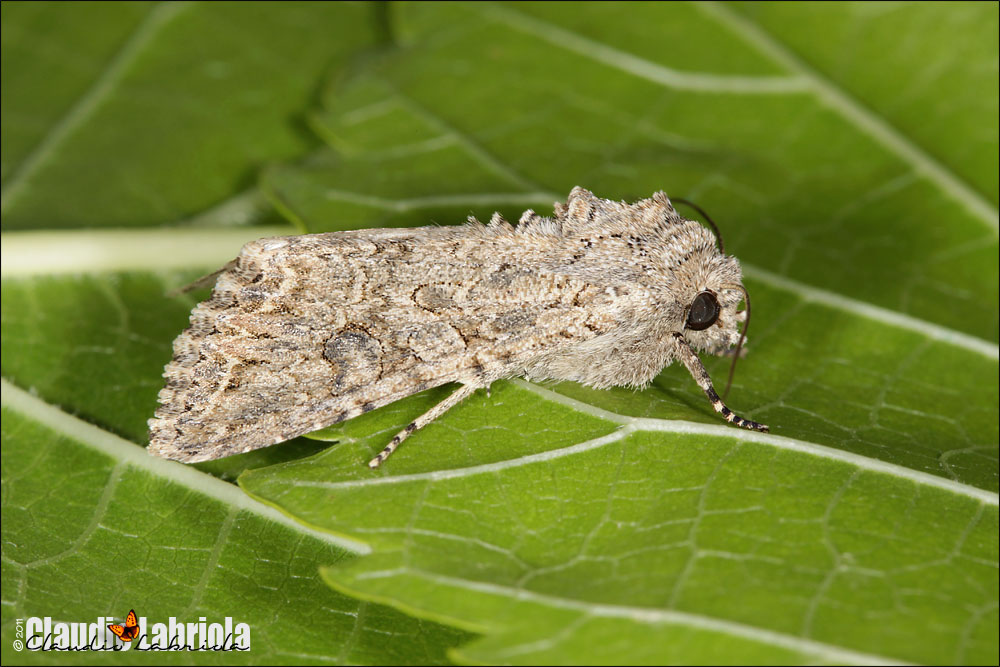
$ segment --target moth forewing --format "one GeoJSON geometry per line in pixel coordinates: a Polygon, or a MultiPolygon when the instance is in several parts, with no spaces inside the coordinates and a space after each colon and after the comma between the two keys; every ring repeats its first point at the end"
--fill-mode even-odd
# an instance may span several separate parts
{"type": "Polygon", "coordinates": [[[735,416],[722,404],[691,346],[714,352],[731,347],[739,336],[736,301],[718,296],[741,279],[738,262],[721,254],[706,229],[677,215],[663,192],[633,204],[600,199],[577,187],[549,219],[528,210],[515,228],[496,215],[487,226],[473,220],[463,226],[359,231],[262,239],[246,245],[238,257],[221,271],[211,297],[194,308],[189,328],[174,341],[174,359],[166,366],[159,407],[150,423],[151,454],[188,462],[216,459],[270,445],[350,418],[421,391],[455,381],[463,387],[399,433],[369,465],[377,468],[407,436],[479,388],[509,377],[578,381],[591,386],[644,385],[675,358],[682,361],[719,411],[737,425],[766,431],[764,426],[735,416]]]}

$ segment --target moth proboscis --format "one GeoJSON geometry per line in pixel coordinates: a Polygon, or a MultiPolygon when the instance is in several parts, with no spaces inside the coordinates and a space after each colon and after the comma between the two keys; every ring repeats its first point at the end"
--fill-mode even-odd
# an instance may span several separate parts
{"type": "Polygon", "coordinates": [[[211,297],[193,308],[189,328],[174,341],[174,358],[166,367],[156,415],[150,422],[150,454],[186,462],[211,460],[264,447],[352,418],[426,389],[457,381],[462,386],[395,436],[368,465],[378,468],[405,438],[474,392],[504,378],[574,381],[593,387],[644,386],[675,359],[681,361],[721,415],[738,426],[766,432],[769,427],[737,416],[721,401],[695,350],[722,355],[742,346],[749,303],[738,260],[721,252],[713,235],[704,226],[679,216],[663,191],[633,204],[602,199],[577,186],[549,218],[526,210],[515,227],[496,214],[487,225],[470,218],[463,226],[364,230],[259,239],[244,246],[238,257],[220,271],[211,297]]]}

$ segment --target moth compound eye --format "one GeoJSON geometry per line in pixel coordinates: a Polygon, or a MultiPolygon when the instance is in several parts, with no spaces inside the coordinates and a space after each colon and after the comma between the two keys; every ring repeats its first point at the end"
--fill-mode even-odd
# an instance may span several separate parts
{"type": "Polygon", "coordinates": [[[698,294],[693,301],[689,311],[686,328],[693,330],[703,330],[714,324],[718,319],[720,312],[720,306],[714,294],[707,291],[698,294]]]}

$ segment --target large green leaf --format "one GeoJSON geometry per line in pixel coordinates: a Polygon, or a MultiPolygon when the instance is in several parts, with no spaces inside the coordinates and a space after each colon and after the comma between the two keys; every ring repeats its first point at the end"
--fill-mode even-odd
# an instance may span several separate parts
{"type": "MultiPolygon", "coordinates": [[[[192,299],[167,300],[163,295],[219,261],[219,243],[234,253],[241,243],[225,231],[103,232],[10,233],[10,229],[176,223],[193,212],[212,222],[228,223],[263,217],[256,192],[243,193],[262,161],[293,155],[317,142],[297,121],[326,75],[379,35],[377,15],[368,6],[144,4],[108,3],[3,3],[3,522],[3,662],[94,662],[94,654],[16,653],[16,620],[34,616],[93,623],[99,615],[123,617],[131,606],[152,622],[174,616],[183,621],[230,616],[251,624],[251,652],[239,659],[259,663],[441,663],[446,649],[468,635],[332,592],[319,581],[318,565],[353,558],[364,547],[306,529],[248,499],[238,488],[192,469],[155,463],[140,449],[173,337],[185,324],[192,299]],[[65,278],[44,275],[76,270],[101,275],[65,278]],[[111,271],[148,266],[160,273],[111,271]],[[171,267],[198,267],[195,272],[165,273],[171,267]]],[[[316,451],[316,444],[304,441],[206,468],[226,477],[253,466],[316,451]]],[[[99,658],[116,663],[229,663],[233,654],[139,654],[132,652],[99,658]]]]}
{"type": "MultiPolygon", "coordinates": [[[[28,614],[88,619],[132,605],[145,614],[245,615],[256,627],[254,661],[439,662],[449,657],[471,662],[997,662],[998,508],[996,5],[451,4],[298,6],[98,5],[87,17],[4,3],[3,303],[4,447],[4,661],[45,656],[10,653],[14,618],[28,614]],[[577,183],[606,197],[633,199],[662,188],[708,207],[743,264],[755,308],[748,356],[740,364],[729,402],[740,413],[770,423],[771,436],[738,431],[722,424],[682,368],[669,368],[643,393],[500,382],[418,433],[375,475],[363,464],[399,428],[449,392],[435,389],[316,435],[290,443],[192,468],[149,461],[125,440],[142,444],[171,343],[197,297],[163,295],[232,257],[242,241],[282,231],[216,227],[275,217],[250,184],[261,164],[297,154],[322,142],[328,147],[263,173],[263,194],[303,231],[460,222],[469,214],[547,212],[577,183]],[[241,487],[299,522],[283,519],[221,481],[241,474],[241,487]],[[398,47],[380,57],[368,50],[388,29],[398,47]],[[15,232],[10,230],[90,226],[108,231],[15,232]],[[90,18],[102,27],[83,35],[74,28],[90,18]],[[87,58],[59,58],[64,44],[87,58]],[[142,577],[94,575],[133,569],[142,577]]],[[[727,363],[708,364],[720,384],[727,363]]]]}
{"type": "MultiPolygon", "coordinates": [[[[452,655],[472,662],[872,662],[991,662],[997,660],[997,358],[996,335],[997,258],[995,192],[979,189],[945,166],[948,147],[909,132],[903,118],[867,109],[849,77],[832,80],[798,58],[780,39],[725,7],[643,6],[645,29],[621,18],[622,6],[488,5],[405,5],[395,26],[405,48],[334,82],[312,124],[332,151],[267,173],[264,184],[275,203],[305,231],[457,220],[497,208],[514,217],[526,205],[544,212],[576,182],[611,197],[631,199],[659,188],[709,201],[731,249],[743,260],[755,308],[751,352],[739,370],[732,403],[772,427],[772,437],[725,429],[683,369],[669,369],[642,394],[560,385],[547,391],[522,384],[466,405],[404,446],[383,476],[372,478],[361,463],[432,400],[322,434],[342,444],[316,457],[243,474],[242,487],[305,522],[368,541],[375,554],[324,572],[334,588],[487,635],[452,655]],[[605,420],[568,447],[559,437],[584,425],[583,414],[605,420]],[[539,434],[528,416],[508,406],[532,402],[551,432],[539,434]],[[490,424],[532,435],[530,452],[516,438],[491,432],[490,424]]],[[[997,162],[990,102],[954,134],[974,138],[985,123],[987,141],[975,144],[978,159],[997,162]]],[[[968,47],[987,61],[996,44],[981,38],[968,47]]],[[[872,22],[870,29],[883,40],[888,28],[872,22]]],[[[900,7],[902,26],[917,20],[900,7]]],[[[724,361],[710,368],[724,377],[724,361]]]]}
{"type": "MultiPolygon", "coordinates": [[[[207,617],[211,623],[227,616],[251,626],[249,659],[256,663],[307,663],[417,664],[443,661],[443,648],[463,639],[464,634],[407,617],[384,606],[360,603],[343,595],[321,592],[316,563],[341,561],[365,550],[356,543],[335,540],[294,523],[248,499],[231,485],[200,473],[154,460],[132,444],[75,418],[3,382],[4,663],[43,659],[56,663],[94,664],[95,656],[87,653],[16,653],[13,649],[14,619],[50,615],[58,621],[94,622],[98,616],[123,617],[131,607],[154,622],[173,616],[185,622],[207,617]]],[[[100,662],[155,664],[192,661],[190,656],[131,652],[101,656],[100,662]]],[[[197,663],[232,664],[232,653],[211,652],[195,654],[197,663]]]]}

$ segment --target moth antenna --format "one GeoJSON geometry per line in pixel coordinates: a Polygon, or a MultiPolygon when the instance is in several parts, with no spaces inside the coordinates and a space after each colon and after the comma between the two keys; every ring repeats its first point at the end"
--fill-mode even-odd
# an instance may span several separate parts
{"type": "Polygon", "coordinates": [[[220,269],[214,272],[201,277],[190,283],[181,287],[175,288],[166,293],[167,298],[174,298],[203,287],[211,286],[220,275],[236,266],[236,260],[232,260],[220,269]]]}
{"type": "Polygon", "coordinates": [[[717,245],[720,253],[724,255],[724,246],[722,237],[718,227],[706,212],[702,208],[686,199],[680,198],[671,198],[672,203],[680,203],[688,206],[694,209],[702,215],[711,227],[717,240],[717,245]]]}
{"type": "Polygon", "coordinates": [[[730,285],[725,285],[726,288],[738,289],[742,292],[744,301],[746,305],[746,316],[744,324],[731,364],[726,387],[722,395],[724,399],[727,397],[733,380],[736,363],[739,358],[742,347],[745,340],[750,322],[751,314],[751,306],[749,296],[747,290],[741,285],[735,283],[730,285]]]}

